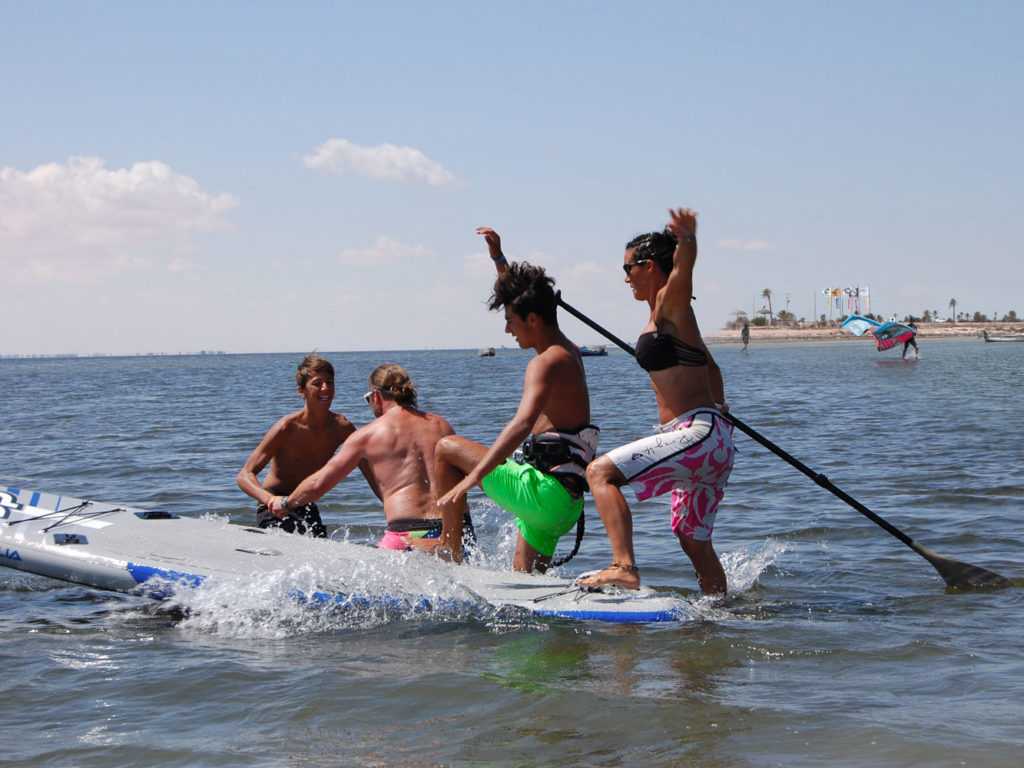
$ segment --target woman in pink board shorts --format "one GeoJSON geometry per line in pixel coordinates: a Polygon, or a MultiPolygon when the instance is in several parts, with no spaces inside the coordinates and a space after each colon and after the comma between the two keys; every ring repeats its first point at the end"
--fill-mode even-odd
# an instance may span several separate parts
{"type": "Polygon", "coordinates": [[[601,571],[580,580],[583,586],[615,585],[638,589],[640,581],[633,548],[631,512],[621,489],[631,485],[639,501],[671,492],[671,528],[694,567],[704,594],[725,594],[726,576],[711,541],[715,518],[734,460],[732,425],[722,416],[726,409],[722,374],[703,341],[692,307],[693,270],[697,253],[695,212],[687,209],[670,210],[670,220],[664,231],[643,234],[627,243],[622,266],[635,300],[648,302],[651,314],[636,344],[637,362],[649,373],[656,398],[661,423],[652,434],[612,450],[589,465],[586,478],[610,540],[613,562],[601,571]]]}

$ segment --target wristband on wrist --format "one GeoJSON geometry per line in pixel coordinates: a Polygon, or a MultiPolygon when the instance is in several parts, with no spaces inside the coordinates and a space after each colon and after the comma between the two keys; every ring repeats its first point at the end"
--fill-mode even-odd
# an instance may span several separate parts
{"type": "Polygon", "coordinates": [[[497,257],[491,256],[492,260],[495,264],[501,265],[502,264],[507,265],[508,261],[507,260],[503,253],[499,253],[497,257]]]}
{"type": "Polygon", "coordinates": [[[282,500],[280,505],[283,510],[287,511],[289,508],[289,496],[279,497],[282,500]]]}

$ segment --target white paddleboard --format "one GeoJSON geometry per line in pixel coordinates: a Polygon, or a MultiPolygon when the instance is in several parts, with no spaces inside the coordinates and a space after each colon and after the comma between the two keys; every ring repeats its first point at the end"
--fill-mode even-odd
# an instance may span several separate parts
{"type": "Polygon", "coordinates": [[[541,616],[623,623],[682,621],[686,616],[682,599],[648,589],[587,591],[567,579],[446,563],[426,554],[395,552],[347,542],[314,539],[232,524],[223,519],[191,518],[164,511],[138,509],[0,485],[0,565],[95,588],[165,598],[179,591],[230,580],[243,581],[270,576],[295,576],[297,586],[289,594],[302,601],[364,607],[412,607],[416,612],[443,609],[461,601],[500,608],[517,607],[541,616]]]}

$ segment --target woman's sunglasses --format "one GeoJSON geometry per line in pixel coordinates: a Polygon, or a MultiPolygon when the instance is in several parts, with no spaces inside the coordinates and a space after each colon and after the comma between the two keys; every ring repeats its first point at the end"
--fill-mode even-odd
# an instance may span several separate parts
{"type": "Polygon", "coordinates": [[[628,277],[631,273],[631,270],[633,267],[650,261],[652,259],[638,259],[638,260],[630,262],[623,263],[622,266],[623,270],[628,277]]]}

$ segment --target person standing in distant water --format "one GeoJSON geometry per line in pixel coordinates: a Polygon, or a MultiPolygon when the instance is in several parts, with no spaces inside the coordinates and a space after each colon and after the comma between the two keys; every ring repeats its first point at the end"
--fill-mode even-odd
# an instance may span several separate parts
{"type": "MultiPolygon", "coordinates": [[[[363,396],[375,416],[373,421],[355,431],[326,465],[302,481],[288,497],[288,506],[302,506],[316,501],[365,461],[378,487],[387,523],[385,535],[377,544],[381,548],[400,550],[431,548],[423,543],[441,536],[442,520],[436,506],[435,446],[441,438],[454,434],[454,430],[443,417],[417,409],[417,391],[407,372],[398,364],[388,363],[376,367],[369,377],[369,391],[363,396]]],[[[467,513],[463,522],[472,537],[472,524],[467,513]]]]}
{"type": "Polygon", "coordinates": [[[636,344],[637,362],[649,373],[662,424],[654,434],[614,449],[589,465],[586,477],[611,543],[613,562],[605,569],[578,582],[585,586],[615,585],[638,589],[640,580],[633,549],[632,516],[620,487],[632,485],[639,501],[672,491],[671,527],[696,570],[699,585],[705,594],[725,594],[727,587],[725,574],[711,541],[714,518],[733,464],[734,452],[731,423],[722,416],[726,409],[722,374],[702,339],[692,307],[693,270],[697,254],[695,213],[687,209],[670,210],[670,221],[665,231],[643,234],[627,243],[622,265],[635,300],[648,302],[651,314],[636,344]]]}
{"type": "Polygon", "coordinates": [[[914,358],[915,360],[919,358],[919,349],[916,340],[917,327],[913,320],[908,321],[907,326],[913,330],[914,334],[905,341],[902,352],[902,359],[906,359],[908,348],[912,346],[914,349],[914,358]]]}
{"type": "Polygon", "coordinates": [[[491,447],[455,435],[442,438],[437,447],[439,490],[444,529],[438,552],[461,561],[462,523],[468,490],[477,485],[499,506],[514,515],[519,533],[512,566],[517,571],[547,570],[560,537],[573,528],[582,514],[586,467],[595,455],[599,429],[590,424],[589,396],[583,362],[579,350],[559,329],[554,281],[539,267],[523,262],[509,264],[501,250],[500,236],[492,229],[482,226],[476,232],[484,237],[498,274],[488,308],[505,310],[506,332],[513,336],[521,348],[533,349],[536,354],[527,365],[520,404],[491,447]]]}
{"type": "Polygon", "coordinates": [[[743,346],[743,351],[748,351],[748,349],[750,338],[750,332],[748,319],[744,318],[741,333],[741,339],[743,346]]]}
{"type": "MultiPolygon", "coordinates": [[[[323,466],[356,429],[347,418],[330,410],[334,395],[334,369],[331,363],[313,352],[299,363],[296,374],[297,391],[304,401],[303,409],[282,417],[269,429],[237,475],[236,480],[240,489],[257,501],[257,525],[262,528],[279,527],[287,532],[304,534],[309,530],[314,537],[326,537],[327,533],[316,504],[289,505],[286,498],[303,479],[323,466]],[[257,477],[269,462],[270,470],[262,485],[257,477]]],[[[367,476],[372,488],[374,482],[367,476]]]]}

